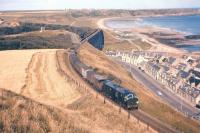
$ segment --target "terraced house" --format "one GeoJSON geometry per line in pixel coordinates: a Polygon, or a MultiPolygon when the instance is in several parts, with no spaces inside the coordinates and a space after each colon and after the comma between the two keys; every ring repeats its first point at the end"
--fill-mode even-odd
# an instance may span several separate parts
{"type": "Polygon", "coordinates": [[[143,70],[149,75],[161,83],[167,88],[171,91],[176,94],[187,102],[193,105],[195,105],[199,103],[200,99],[200,75],[199,68],[200,66],[197,58],[196,60],[188,56],[179,58],[169,56],[164,53],[148,52],[133,52],[135,53],[130,52],[110,51],[106,51],[106,54],[110,56],[116,57],[124,62],[134,65],[143,70]]]}

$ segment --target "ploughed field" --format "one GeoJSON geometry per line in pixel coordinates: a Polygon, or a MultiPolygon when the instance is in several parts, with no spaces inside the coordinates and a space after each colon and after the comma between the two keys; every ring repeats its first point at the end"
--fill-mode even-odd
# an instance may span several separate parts
{"type": "Polygon", "coordinates": [[[125,114],[118,114],[118,110],[108,104],[104,104],[102,100],[96,98],[91,94],[84,91],[84,88],[78,87],[70,78],[70,77],[82,82],[81,78],[77,75],[70,65],[69,62],[67,52],[66,50],[46,49],[41,50],[23,50],[1,51],[0,54],[1,59],[0,62],[0,111],[0,132],[71,132],[117,132],[136,132],[140,133],[147,132],[146,127],[140,124],[129,122],[125,114]]]}

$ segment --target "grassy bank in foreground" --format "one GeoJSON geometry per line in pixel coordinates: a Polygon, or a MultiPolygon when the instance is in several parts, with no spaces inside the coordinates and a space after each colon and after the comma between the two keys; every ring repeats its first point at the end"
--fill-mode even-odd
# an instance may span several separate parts
{"type": "Polygon", "coordinates": [[[122,86],[129,88],[135,92],[136,92],[139,97],[140,101],[140,109],[146,112],[152,116],[168,124],[182,132],[189,133],[198,133],[199,131],[200,123],[198,123],[188,118],[177,112],[164,103],[156,96],[146,89],[140,84],[130,77],[129,73],[123,68],[118,64],[104,55],[103,53],[98,51],[91,46],[89,45],[82,45],[78,52],[80,58],[84,63],[96,68],[103,70],[105,73],[114,75],[116,77],[122,81],[122,86]]]}
{"type": "Polygon", "coordinates": [[[89,93],[81,86],[79,86],[70,79],[76,79],[78,83],[83,83],[82,80],[71,67],[68,59],[68,55],[65,50],[23,50],[15,51],[1,51],[1,56],[5,60],[2,60],[3,66],[1,66],[0,91],[0,133],[23,133],[30,132],[36,133],[40,132],[65,133],[97,133],[101,132],[106,133],[117,133],[128,132],[143,133],[147,132],[155,133],[151,130],[147,130],[146,125],[134,123],[128,120],[127,114],[121,113],[114,107],[109,104],[104,104],[103,100],[89,93]],[[71,78],[64,75],[67,73],[71,78]],[[16,78],[12,78],[14,74],[16,78]]]}
{"type": "Polygon", "coordinates": [[[88,132],[86,129],[79,127],[76,124],[73,119],[71,119],[69,115],[53,107],[41,104],[33,100],[3,89],[0,89],[0,132],[4,133],[13,132],[17,133],[34,132],[77,132],[84,133],[88,132]]]}

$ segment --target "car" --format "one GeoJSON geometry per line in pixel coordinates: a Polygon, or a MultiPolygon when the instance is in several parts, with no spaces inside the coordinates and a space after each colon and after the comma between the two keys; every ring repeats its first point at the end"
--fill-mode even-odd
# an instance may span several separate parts
{"type": "Polygon", "coordinates": [[[157,94],[160,96],[164,95],[161,93],[163,92],[158,91],[157,90],[157,94]]]}
{"type": "Polygon", "coordinates": [[[197,114],[192,117],[193,118],[197,120],[200,120],[200,113],[197,114]]]}
{"type": "Polygon", "coordinates": [[[196,108],[200,110],[200,104],[198,104],[197,103],[196,108]]]}

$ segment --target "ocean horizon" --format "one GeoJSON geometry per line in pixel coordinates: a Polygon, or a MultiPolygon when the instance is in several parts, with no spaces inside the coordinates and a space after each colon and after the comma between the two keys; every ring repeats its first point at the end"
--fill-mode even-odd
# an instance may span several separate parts
{"type": "Polygon", "coordinates": [[[168,16],[156,17],[152,17],[144,18],[142,23],[144,24],[142,25],[153,25],[161,27],[168,28],[182,32],[192,35],[199,35],[200,33],[200,15],[187,15],[183,16],[168,16]]]}

